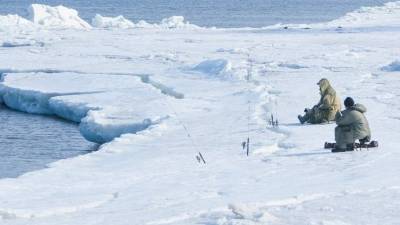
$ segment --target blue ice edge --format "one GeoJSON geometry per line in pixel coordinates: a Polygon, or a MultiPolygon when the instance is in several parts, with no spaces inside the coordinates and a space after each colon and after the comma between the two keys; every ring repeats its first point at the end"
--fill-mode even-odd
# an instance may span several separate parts
{"type": "Polygon", "coordinates": [[[119,137],[123,134],[128,133],[136,133],[146,129],[153,125],[161,122],[164,118],[153,122],[151,119],[146,119],[129,123],[119,124],[115,125],[111,124],[104,125],[97,123],[91,115],[91,114],[96,111],[101,109],[97,107],[91,107],[83,103],[70,105],[63,101],[55,99],[53,98],[59,96],[99,93],[100,92],[61,93],[44,93],[37,91],[20,89],[7,86],[0,82],[0,103],[4,104],[11,109],[33,114],[52,115],[74,122],[79,123],[79,130],[83,137],[89,141],[101,144],[112,141],[114,138],[119,137]]]}

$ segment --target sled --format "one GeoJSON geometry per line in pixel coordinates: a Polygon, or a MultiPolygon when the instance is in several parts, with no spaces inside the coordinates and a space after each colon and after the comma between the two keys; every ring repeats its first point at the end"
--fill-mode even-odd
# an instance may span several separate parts
{"type": "Polygon", "coordinates": [[[337,152],[352,151],[363,150],[363,149],[376,148],[379,146],[378,141],[369,141],[371,142],[359,143],[357,142],[353,144],[348,145],[346,149],[336,149],[336,143],[333,143],[325,142],[324,147],[326,149],[332,149],[332,152],[337,152]]]}

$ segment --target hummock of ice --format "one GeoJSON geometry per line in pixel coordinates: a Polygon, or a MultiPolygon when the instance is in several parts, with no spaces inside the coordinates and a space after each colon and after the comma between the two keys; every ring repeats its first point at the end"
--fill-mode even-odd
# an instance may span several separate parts
{"type": "Polygon", "coordinates": [[[80,18],[77,11],[63,6],[62,5],[54,7],[38,4],[32,4],[28,10],[29,14],[29,18],[35,23],[45,27],[52,28],[65,28],[86,29],[90,29],[91,27],[89,24],[80,18]]]}
{"type": "Polygon", "coordinates": [[[192,68],[193,71],[195,71],[203,73],[209,75],[221,75],[225,74],[230,71],[231,71],[232,67],[231,63],[227,60],[223,59],[215,59],[213,60],[207,60],[203,61],[197,65],[192,68]]]}
{"type": "Polygon", "coordinates": [[[118,28],[123,29],[134,28],[135,26],[135,24],[131,21],[125,18],[121,15],[116,17],[104,17],[98,14],[96,14],[96,15],[92,20],[92,25],[93,27],[102,28],[118,28]]]}
{"type": "Polygon", "coordinates": [[[33,26],[32,22],[28,20],[17,15],[6,15],[4,16],[0,15],[0,29],[3,27],[18,27],[29,26],[33,26]]]}
{"type": "Polygon", "coordinates": [[[400,60],[396,60],[394,61],[388,65],[381,68],[384,71],[391,72],[395,72],[400,71],[400,60]]]}
{"type": "Polygon", "coordinates": [[[18,28],[26,29],[35,25],[39,27],[50,29],[65,29],[69,28],[76,29],[83,29],[85,30],[93,28],[91,27],[110,29],[148,28],[161,29],[195,29],[200,27],[186,22],[183,16],[173,16],[168,18],[164,18],[159,24],[151,24],[141,20],[135,23],[127,19],[121,15],[116,17],[105,17],[98,14],[91,21],[92,27],[91,25],[79,17],[78,12],[74,9],[68,8],[61,5],[56,7],[39,4],[33,4],[28,8],[29,16],[29,20],[23,18],[17,15],[12,15],[0,16],[0,31],[5,29],[18,28]]]}
{"type": "Polygon", "coordinates": [[[185,20],[183,16],[171,16],[173,17],[166,18],[162,20],[160,26],[164,28],[198,28],[198,26],[188,23],[190,22],[185,22],[185,20]]]}
{"type": "Polygon", "coordinates": [[[104,17],[98,14],[92,19],[92,26],[97,28],[114,29],[118,29],[141,28],[151,28],[174,29],[180,29],[185,28],[192,29],[199,28],[198,26],[188,23],[190,22],[185,21],[184,17],[180,16],[173,16],[168,18],[164,18],[159,24],[151,24],[141,19],[137,24],[125,18],[121,15],[116,17],[104,17]]]}

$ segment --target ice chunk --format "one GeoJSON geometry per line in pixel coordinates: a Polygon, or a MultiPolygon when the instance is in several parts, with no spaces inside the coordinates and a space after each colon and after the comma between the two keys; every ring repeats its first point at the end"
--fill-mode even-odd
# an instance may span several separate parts
{"type": "Polygon", "coordinates": [[[152,120],[149,118],[143,118],[141,114],[136,115],[132,115],[132,118],[130,118],[128,123],[128,119],[120,116],[113,116],[114,113],[106,109],[99,111],[89,111],[87,115],[81,122],[79,127],[82,135],[88,140],[97,143],[104,143],[108,142],[121,135],[127,133],[135,133],[146,129],[153,124],[152,120]]]}
{"type": "Polygon", "coordinates": [[[135,24],[131,21],[125,18],[121,15],[116,17],[104,17],[98,14],[96,14],[96,15],[92,20],[92,25],[93,27],[102,28],[118,28],[123,29],[134,28],[135,26],[135,24]]]}
{"type": "Polygon", "coordinates": [[[225,73],[230,71],[232,68],[231,64],[228,60],[222,59],[216,59],[212,60],[207,60],[203,61],[197,65],[192,69],[195,71],[202,72],[202,73],[210,75],[221,75],[225,73]]]}
{"type": "Polygon", "coordinates": [[[24,90],[17,88],[8,87],[1,85],[0,88],[0,94],[2,97],[2,101],[9,107],[21,111],[31,113],[39,114],[52,115],[52,111],[48,108],[48,101],[52,96],[52,94],[43,94],[37,91],[31,90],[24,90]]]}
{"type": "Polygon", "coordinates": [[[171,16],[173,17],[165,18],[161,21],[161,22],[160,26],[164,28],[170,28],[168,29],[175,28],[200,28],[197,26],[184,21],[184,17],[182,16],[171,16]]]}
{"type": "Polygon", "coordinates": [[[33,24],[32,22],[17,15],[6,15],[4,16],[0,15],[0,29],[4,28],[5,27],[22,27],[33,26],[33,24]]]}
{"type": "Polygon", "coordinates": [[[143,20],[140,20],[139,22],[134,25],[138,28],[153,28],[156,26],[154,25],[149,23],[143,20]]]}
{"type": "Polygon", "coordinates": [[[54,7],[38,4],[33,4],[28,8],[29,16],[30,20],[37,24],[50,28],[65,28],[86,29],[90,29],[91,27],[89,24],[80,18],[77,11],[63,6],[62,5],[54,7]]]}

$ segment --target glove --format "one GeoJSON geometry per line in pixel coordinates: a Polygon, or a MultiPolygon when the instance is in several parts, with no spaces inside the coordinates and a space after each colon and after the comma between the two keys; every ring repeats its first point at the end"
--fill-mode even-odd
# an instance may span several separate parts
{"type": "Polygon", "coordinates": [[[339,110],[337,113],[336,111],[335,120],[336,120],[342,116],[341,112],[339,110]]]}

